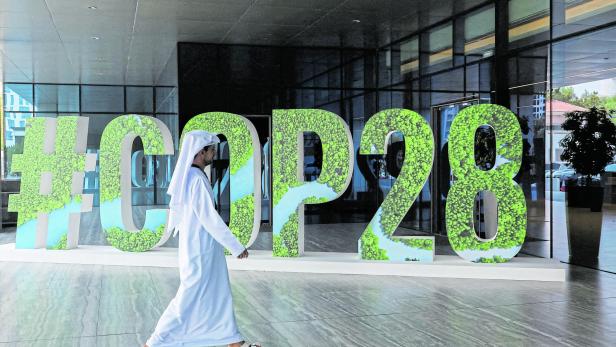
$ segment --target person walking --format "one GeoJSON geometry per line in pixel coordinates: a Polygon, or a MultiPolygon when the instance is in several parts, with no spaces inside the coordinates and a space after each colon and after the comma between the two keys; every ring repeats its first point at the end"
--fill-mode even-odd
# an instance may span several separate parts
{"type": "Polygon", "coordinates": [[[216,136],[205,131],[196,130],[185,134],[177,163],[167,193],[171,196],[168,227],[176,236],[179,231],[179,243],[178,247],[180,284],[176,295],[171,301],[159,320],[155,330],[147,341],[145,347],[205,346],[226,345],[233,347],[261,345],[246,343],[239,332],[234,315],[231,291],[224,249],[227,248],[233,256],[242,259],[249,257],[248,251],[235,237],[215,209],[213,194],[210,181],[204,172],[204,168],[213,162],[216,151],[216,146],[220,141],[216,136]]]}

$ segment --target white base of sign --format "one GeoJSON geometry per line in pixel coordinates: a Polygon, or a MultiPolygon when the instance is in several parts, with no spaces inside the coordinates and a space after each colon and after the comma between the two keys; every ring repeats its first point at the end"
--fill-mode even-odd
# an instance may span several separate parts
{"type": "MultiPolygon", "coordinates": [[[[271,251],[250,250],[250,258],[241,260],[228,256],[227,261],[229,270],[264,271],[310,273],[381,275],[424,277],[457,278],[513,280],[556,281],[562,282],[566,280],[566,267],[556,260],[530,257],[518,257],[507,263],[497,264],[479,264],[467,262],[456,256],[436,256],[434,263],[367,261],[361,261],[356,253],[306,252],[304,256],[297,258],[273,258],[271,251]]],[[[177,267],[177,248],[160,248],[142,253],[123,252],[109,246],[87,246],[81,245],[77,248],[69,250],[15,249],[15,244],[0,245],[0,261],[100,265],[167,267],[177,267]]]]}

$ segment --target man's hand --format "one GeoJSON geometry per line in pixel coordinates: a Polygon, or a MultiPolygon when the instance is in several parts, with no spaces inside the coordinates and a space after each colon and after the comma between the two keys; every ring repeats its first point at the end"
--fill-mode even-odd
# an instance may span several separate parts
{"type": "Polygon", "coordinates": [[[248,258],[249,254],[247,249],[245,249],[241,254],[236,257],[239,259],[241,259],[248,258]]]}

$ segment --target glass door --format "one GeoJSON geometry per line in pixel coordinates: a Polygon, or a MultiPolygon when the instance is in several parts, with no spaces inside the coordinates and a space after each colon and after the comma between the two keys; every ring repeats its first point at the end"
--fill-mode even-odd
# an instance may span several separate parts
{"type": "Polygon", "coordinates": [[[435,141],[435,154],[433,168],[431,176],[432,216],[432,230],[433,234],[446,235],[445,222],[445,205],[449,189],[453,182],[453,176],[449,165],[448,148],[448,144],[449,132],[454,119],[461,110],[469,106],[480,103],[477,98],[474,97],[465,99],[452,101],[448,103],[436,105],[432,107],[432,125],[435,141]]]}

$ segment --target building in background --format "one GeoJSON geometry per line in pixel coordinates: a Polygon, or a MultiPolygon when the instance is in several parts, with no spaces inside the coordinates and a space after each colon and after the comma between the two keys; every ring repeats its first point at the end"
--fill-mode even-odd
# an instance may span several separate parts
{"type": "MultiPolygon", "coordinates": [[[[6,213],[6,195],[18,189],[19,176],[10,171],[11,153],[17,151],[23,138],[24,120],[30,117],[57,117],[72,115],[89,116],[88,151],[95,154],[103,127],[120,114],[137,113],[158,117],[171,129],[176,145],[183,126],[192,116],[209,111],[227,111],[247,116],[256,126],[263,149],[269,143],[271,114],[273,109],[320,108],[339,114],[350,126],[356,153],[351,188],[337,200],[326,204],[306,206],[306,223],[339,229],[338,242],[319,250],[357,252],[357,239],[396,181],[403,156],[401,137],[392,136],[387,158],[358,155],[359,137],[368,118],[386,108],[407,108],[420,113],[432,127],[437,145],[434,170],[397,232],[402,235],[434,235],[442,242],[447,236],[443,213],[452,177],[448,162],[448,130],[459,111],[472,104],[487,103],[501,104],[515,112],[523,130],[524,156],[521,171],[515,178],[526,195],[528,210],[528,236],[521,254],[566,259],[568,255],[564,225],[564,205],[553,192],[552,172],[560,165],[558,141],[564,134],[559,128],[564,113],[597,105],[616,108],[616,88],[612,87],[616,72],[616,0],[469,0],[340,2],[336,0],[308,1],[161,2],[153,1],[27,1],[11,2],[12,17],[19,19],[4,25],[2,40],[4,89],[2,222],[10,226],[16,216],[6,213]]],[[[136,156],[133,175],[133,203],[143,209],[166,204],[165,183],[173,164],[171,158],[143,158],[136,156]]],[[[305,178],[310,181],[318,176],[320,143],[315,134],[305,134],[305,178]]],[[[222,183],[228,168],[228,157],[220,150],[213,179],[222,183]]],[[[219,209],[228,218],[228,185],[219,184],[219,209]]],[[[98,172],[85,175],[86,190],[97,193],[98,172]]],[[[603,241],[602,256],[616,249],[616,239],[608,234],[603,241]]],[[[604,219],[616,219],[616,207],[608,203],[604,219]]],[[[601,267],[616,272],[616,261],[601,261],[601,267]]],[[[476,218],[478,237],[485,226],[479,210],[476,218]]],[[[264,212],[262,232],[267,232],[271,216],[264,212]]],[[[436,254],[451,254],[448,246],[439,246],[436,254]]],[[[141,142],[135,141],[133,152],[141,151],[141,142]]],[[[98,243],[96,235],[83,239],[98,243]]],[[[96,222],[95,211],[86,217],[96,222]]]]}

